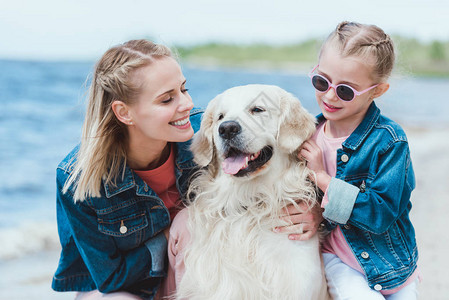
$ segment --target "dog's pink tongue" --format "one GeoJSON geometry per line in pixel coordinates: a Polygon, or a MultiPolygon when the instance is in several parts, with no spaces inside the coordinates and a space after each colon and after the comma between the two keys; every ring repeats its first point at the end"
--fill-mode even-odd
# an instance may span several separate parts
{"type": "Polygon", "coordinates": [[[222,164],[222,167],[223,171],[227,174],[231,174],[233,175],[239,172],[243,167],[246,163],[246,160],[247,156],[245,155],[239,155],[235,157],[229,157],[224,160],[222,164]]]}

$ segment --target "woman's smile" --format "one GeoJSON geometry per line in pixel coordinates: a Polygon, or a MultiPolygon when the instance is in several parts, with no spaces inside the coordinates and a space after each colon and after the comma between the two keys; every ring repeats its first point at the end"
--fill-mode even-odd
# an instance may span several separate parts
{"type": "Polygon", "coordinates": [[[176,127],[180,129],[185,129],[190,127],[190,115],[186,116],[181,119],[176,120],[169,123],[171,125],[176,127]]]}

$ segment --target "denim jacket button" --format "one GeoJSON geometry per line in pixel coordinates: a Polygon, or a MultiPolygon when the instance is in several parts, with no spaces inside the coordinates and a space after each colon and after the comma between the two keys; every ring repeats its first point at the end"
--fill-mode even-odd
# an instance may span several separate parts
{"type": "Polygon", "coordinates": [[[119,230],[120,230],[120,233],[125,234],[127,231],[128,230],[126,226],[122,225],[119,230]]]}
{"type": "Polygon", "coordinates": [[[376,284],[374,287],[375,290],[378,291],[382,290],[382,286],[380,284],[376,284]]]}
{"type": "Polygon", "coordinates": [[[345,163],[348,162],[349,158],[350,157],[346,154],[343,154],[341,157],[341,161],[345,163]]]}
{"type": "Polygon", "coordinates": [[[344,228],[348,230],[352,227],[348,224],[345,224],[344,227],[344,228]]]}
{"type": "Polygon", "coordinates": [[[364,252],[361,253],[362,258],[367,259],[369,258],[369,253],[364,251],[364,252]]]}
{"type": "Polygon", "coordinates": [[[128,229],[127,228],[124,224],[123,220],[122,220],[120,225],[121,225],[119,229],[120,233],[124,234],[126,233],[128,229]]]}
{"type": "Polygon", "coordinates": [[[364,193],[366,188],[366,184],[365,181],[362,181],[362,182],[359,188],[361,193],[364,193]]]}

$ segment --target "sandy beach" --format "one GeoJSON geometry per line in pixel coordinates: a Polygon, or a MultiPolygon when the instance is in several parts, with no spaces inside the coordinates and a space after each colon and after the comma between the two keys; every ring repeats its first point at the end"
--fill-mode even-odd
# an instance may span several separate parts
{"type": "Polygon", "coordinates": [[[443,231],[449,227],[449,209],[448,205],[449,195],[449,128],[444,128],[433,131],[409,130],[407,132],[409,138],[416,179],[416,188],[412,195],[413,208],[410,216],[415,227],[420,257],[418,263],[422,277],[422,281],[419,287],[420,295],[419,299],[427,299],[438,300],[448,299],[449,289],[447,283],[446,271],[449,265],[445,256],[449,251],[449,235],[443,231]]]}
{"type": "MultiPolygon", "coordinates": [[[[412,220],[415,226],[420,255],[419,266],[423,280],[419,286],[419,299],[446,300],[449,293],[449,287],[446,283],[445,272],[449,265],[445,256],[449,251],[449,235],[441,233],[445,228],[449,228],[449,209],[448,204],[449,196],[449,176],[447,172],[449,168],[449,127],[432,131],[421,129],[407,129],[415,172],[417,185],[412,197],[413,206],[412,213],[412,220]]],[[[74,299],[75,293],[61,293],[53,292],[50,287],[53,273],[56,268],[59,252],[56,246],[43,253],[34,253],[21,258],[2,261],[0,265],[0,300],[74,299]]]]}

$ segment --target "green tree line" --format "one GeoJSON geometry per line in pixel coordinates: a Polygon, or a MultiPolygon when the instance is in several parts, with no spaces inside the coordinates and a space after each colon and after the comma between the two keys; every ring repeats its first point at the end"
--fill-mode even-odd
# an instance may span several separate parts
{"type": "MultiPolygon", "coordinates": [[[[251,44],[208,43],[189,46],[180,46],[176,47],[180,57],[184,61],[189,63],[208,65],[216,65],[228,67],[260,67],[298,69],[298,71],[304,70],[317,62],[317,56],[322,40],[316,39],[310,39],[299,43],[284,45],[273,45],[259,43],[251,44]]],[[[417,76],[438,76],[449,77],[449,41],[445,42],[441,41],[423,42],[416,39],[394,36],[393,40],[395,44],[397,55],[397,59],[395,72],[401,74],[417,76]]]]}

